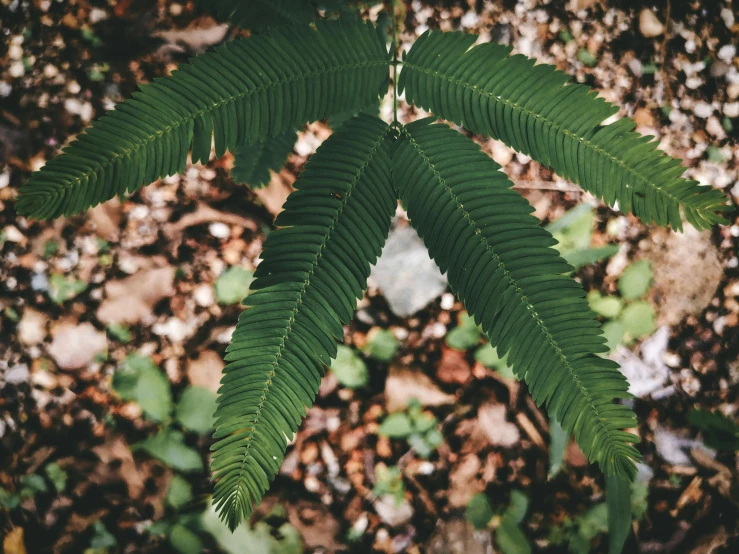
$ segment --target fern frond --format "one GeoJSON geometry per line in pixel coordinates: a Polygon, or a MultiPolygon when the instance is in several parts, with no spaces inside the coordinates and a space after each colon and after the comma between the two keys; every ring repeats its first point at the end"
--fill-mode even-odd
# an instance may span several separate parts
{"type": "Polygon", "coordinates": [[[637,438],[621,429],[635,427],[636,417],[629,408],[613,400],[630,397],[626,381],[615,363],[596,354],[608,351],[599,326],[588,306],[583,289],[565,274],[572,269],[552,247],[557,242],[530,213],[534,210],[516,191],[500,169],[474,142],[442,124],[432,125],[428,118],[403,127],[392,153],[393,180],[413,224],[442,272],[447,272],[450,285],[501,355],[505,356],[517,376],[527,382],[536,404],[546,403],[549,411],[575,439],[591,461],[598,461],[606,474],[633,476],[638,451],[631,445],[637,438]]]}
{"type": "Polygon", "coordinates": [[[253,189],[259,189],[269,184],[271,171],[279,172],[284,165],[297,140],[297,134],[294,130],[290,132],[266,139],[255,144],[241,147],[234,152],[234,164],[230,174],[235,183],[246,184],[253,189]]]}
{"type": "Polygon", "coordinates": [[[157,79],[94,123],[57,157],[32,176],[21,190],[16,206],[21,215],[42,219],[75,214],[115,196],[134,191],[158,178],[177,173],[184,168],[191,144],[193,161],[208,160],[214,135],[216,155],[284,133],[305,123],[366,105],[387,90],[389,61],[384,39],[370,23],[339,21],[317,21],[314,26],[292,26],[273,29],[271,35],[233,41],[194,59],[168,77],[157,79]]]}
{"type": "Polygon", "coordinates": [[[635,124],[626,117],[604,127],[603,122],[619,110],[585,86],[567,83],[569,76],[549,65],[534,65],[534,61],[520,55],[509,56],[511,49],[493,42],[470,48],[478,37],[470,34],[427,32],[416,41],[404,59],[398,91],[405,90],[406,100],[464,127],[475,133],[493,137],[526,154],[602,199],[612,207],[617,201],[621,210],[633,213],[646,221],[681,229],[680,205],[689,222],[697,228],[709,228],[712,224],[727,222],[720,213],[729,209],[721,192],[680,177],[684,171],[679,162],[656,149],[656,142],[633,131],[635,124]]]}
{"type": "Polygon", "coordinates": [[[370,268],[382,250],[397,203],[390,178],[389,160],[385,141],[388,125],[376,118],[361,115],[347,122],[321,145],[295,184],[297,191],[289,197],[275,225],[286,226],[271,233],[266,240],[263,257],[228,350],[217,412],[212,472],[216,483],[214,501],[223,518],[233,528],[251,514],[253,504],[259,502],[279,469],[287,444],[316,396],[324,368],[337,353],[335,339],[343,339],[343,324],[348,324],[365,287],[370,268]]]}

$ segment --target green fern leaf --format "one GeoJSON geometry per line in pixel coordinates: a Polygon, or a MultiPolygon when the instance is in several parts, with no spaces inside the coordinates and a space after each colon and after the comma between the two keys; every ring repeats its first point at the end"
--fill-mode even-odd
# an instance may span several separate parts
{"type": "Polygon", "coordinates": [[[168,77],[157,79],[93,124],[57,157],[32,176],[21,190],[16,206],[20,214],[40,219],[76,214],[115,196],[132,192],[158,178],[177,173],[184,168],[191,144],[193,161],[208,160],[214,135],[216,155],[284,133],[305,123],[366,105],[388,89],[389,61],[384,39],[370,23],[339,21],[317,21],[314,26],[292,26],[273,29],[269,35],[229,42],[213,51],[195,58],[168,77]]]}
{"type": "Polygon", "coordinates": [[[240,147],[234,154],[234,165],[231,171],[231,177],[235,182],[249,185],[253,190],[269,185],[271,171],[279,172],[284,165],[290,152],[292,151],[298,135],[294,130],[287,133],[270,138],[252,145],[240,147]]]}
{"type": "Polygon", "coordinates": [[[533,209],[515,190],[500,169],[474,142],[444,125],[431,125],[428,118],[403,127],[392,153],[393,180],[413,224],[442,272],[447,272],[450,284],[501,355],[505,355],[516,376],[526,381],[537,404],[546,403],[549,411],[576,440],[590,460],[599,462],[605,473],[628,477],[635,473],[634,459],[640,456],[632,444],[637,438],[621,429],[635,427],[636,417],[628,407],[615,403],[613,399],[628,398],[627,383],[615,363],[596,354],[608,351],[599,325],[589,309],[582,288],[566,274],[572,269],[552,247],[557,241],[530,215],[533,209]]]}
{"type": "Polygon", "coordinates": [[[567,84],[568,75],[548,65],[534,65],[534,61],[520,55],[509,56],[511,49],[493,42],[470,48],[478,37],[471,34],[427,32],[417,40],[405,58],[399,84],[399,91],[405,90],[406,100],[430,111],[442,118],[464,126],[472,132],[496,138],[558,172],[562,176],[580,185],[612,206],[618,203],[621,210],[633,213],[646,221],[681,229],[680,205],[689,222],[697,228],[709,228],[712,224],[727,222],[720,213],[729,209],[721,192],[681,178],[684,170],[679,162],[656,149],[657,142],[633,132],[635,124],[626,117],[604,127],[603,122],[619,109],[600,98],[586,86],[567,84]]]}
{"type": "Polygon", "coordinates": [[[316,152],[295,184],[297,191],[290,196],[275,223],[283,227],[267,236],[263,257],[228,350],[218,405],[212,469],[216,483],[214,501],[223,518],[233,529],[243,517],[247,519],[277,473],[287,445],[318,390],[324,368],[337,353],[335,339],[343,339],[343,324],[348,324],[365,287],[371,265],[381,253],[397,203],[391,181],[386,143],[387,123],[363,114],[342,125],[316,152]]]}

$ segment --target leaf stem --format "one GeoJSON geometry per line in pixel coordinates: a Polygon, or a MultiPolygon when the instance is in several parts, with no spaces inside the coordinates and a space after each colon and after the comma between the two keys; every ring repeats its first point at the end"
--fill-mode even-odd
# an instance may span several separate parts
{"type": "Polygon", "coordinates": [[[397,0],[390,0],[392,8],[392,40],[393,62],[393,124],[398,124],[397,111],[398,102],[397,97],[397,66],[398,62],[397,55],[397,41],[396,30],[397,24],[395,6],[397,0]]]}

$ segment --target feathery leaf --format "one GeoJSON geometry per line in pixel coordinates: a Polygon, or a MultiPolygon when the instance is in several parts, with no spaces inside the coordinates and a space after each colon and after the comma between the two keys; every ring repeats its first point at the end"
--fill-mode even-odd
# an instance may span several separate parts
{"type": "Polygon", "coordinates": [[[392,185],[386,144],[387,124],[376,118],[362,114],[348,122],[326,140],[311,159],[295,184],[297,191],[289,197],[275,224],[284,227],[269,234],[246,304],[228,348],[218,407],[212,468],[216,484],[214,501],[222,517],[232,529],[252,512],[253,504],[259,502],[279,469],[288,443],[305,415],[305,407],[313,404],[325,367],[337,353],[335,340],[343,339],[343,325],[349,323],[365,287],[370,268],[382,250],[397,203],[392,185]]]}
{"type": "Polygon", "coordinates": [[[141,91],[95,122],[57,157],[32,176],[21,190],[16,206],[18,213],[40,219],[76,214],[115,196],[132,192],[156,179],[183,171],[191,144],[193,161],[208,160],[214,135],[216,156],[244,145],[284,133],[305,123],[366,105],[387,90],[389,62],[384,39],[370,23],[339,21],[317,21],[314,26],[290,26],[273,29],[270,35],[234,41],[193,59],[171,75],[141,87],[141,91]]]}
{"type": "Polygon", "coordinates": [[[234,152],[234,164],[230,174],[234,181],[241,184],[246,184],[254,190],[269,185],[271,171],[279,172],[284,165],[290,152],[292,151],[298,135],[294,130],[284,134],[269,138],[252,145],[243,146],[234,152]]]}
{"type": "Polygon", "coordinates": [[[427,32],[418,39],[405,57],[399,82],[399,92],[405,90],[406,99],[442,118],[464,126],[472,132],[493,137],[528,155],[602,199],[612,207],[617,202],[624,212],[631,211],[645,221],[681,229],[680,205],[689,222],[699,229],[727,221],[720,214],[729,209],[721,192],[680,177],[684,171],[679,162],[656,149],[656,142],[633,131],[635,124],[627,117],[605,126],[603,122],[619,110],[585,86],[567,83],[570,76],[549,65],[540,65],[521,55],[509,56],[511,48],[493,42],[471,47],[478,37],[472,34],[427,32]]]}
{"type": "Polygon", "coordinates": [[[630,397],[626,381],[615,363],[596,354],[608,351],[598,323],[588,307],[583,289],[566,274],[572,269],[552,247],[556,242],[531,214],[533,208],[516,192],[497,164],[484,154],[474,142],[442,124],[432,125],[427,118],[404,127],[392,151],[393,180],[411,220],[442,272],[447,272],[450,284],[502,357],[507,354],[509,364],[519,378],[525,379],[537,404],[546,403],[549,411],[576,440],[590,460],[599,462],[605,473],[628,477],[635,473],[634,461],[640,455],[631,444],[637,438],[621,429],[634,427],[637,419],[629,408],[613,400],[630,397]]]}

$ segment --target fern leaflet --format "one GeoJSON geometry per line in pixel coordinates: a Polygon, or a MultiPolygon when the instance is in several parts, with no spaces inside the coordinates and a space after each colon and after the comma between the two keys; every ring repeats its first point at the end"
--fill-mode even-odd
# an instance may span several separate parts
{"type": "Polygon", "coordinates": [[[297,191],[289,197],[275,224],[285,227],[271,233],[265,242],[263,257],[228,350],[218,405],[212,470],[216,481],[214,500],[222,516],[232,528],[251,514],[253,503],[258,503],[279,469],[288,443],[317,393],[324,368],[337,353],[335,341],[343,339],[343,324],[348,324],[363,293],[371,265],[381,253],[397,203],[391,181],[386,142],[387,124],[376,118],[361,115],[347,122],[321,145],[295,184],[297,191]]]}
{"type": "Polygon", "coordinates": [[[502,356],[508,354],[508,361],[518,378],[525,379],[537,404],[546,403],[550,413],[574,437],[589,460],[599,462],[605,473],[627,477],[634,474],[634,461],[640,455],[631,444],[637,437],[620,430],[635,426],[636,419],[630,408],[612,401],[629,397],[626,381],[615,362],[596,355],[608,351],[598,323],[588,307],[583,289],[566,274],[572,269],[552,247],[556,242],[531,214],[533,208],[515,190],[496,164],[472,141],[443,124],[431,125],[427,118],[403,127],[392,153],[393,180],[411,220],[442,272],[447,272],[450,285],[502,356]]]}
{"type": "Polygon", "coordinates": [[[681,178],[683,171],[679,161],[656,150],[656,142],[633,131],[635,124],[626,117],[604,127],[603,122],[619,110],[582,85],[566,85],[570,76],[548,65],[534,65],[534,61],[520,55],[509,56],[511,48],[490,42],[470,48],[478,37],[471,34],[427,32],[417,40],[405,58],[398,88],[405,93],[407,101],[431,111],[440,117],[464,126],[475,133],[493,137],[553,169],[567,179],[580,185],[612,206],[617,202],[623,211],[631,211],[645,221],[682,229],[681,205],[689,222],[699,229],[726,222],[720,213],[729,209],[721,192],[681,178]]]}

